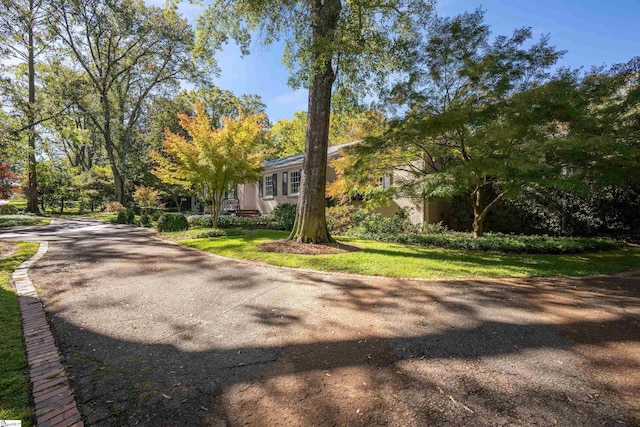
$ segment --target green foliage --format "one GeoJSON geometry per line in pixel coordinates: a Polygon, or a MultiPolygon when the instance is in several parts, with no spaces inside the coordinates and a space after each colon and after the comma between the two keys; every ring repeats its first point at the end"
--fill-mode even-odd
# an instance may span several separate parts
{"type": "Polygon", "coordinates": [[[72,168],[62,159],[58,159],[51,161],[40,161],[37,166],[38,189],[43,210],[48,205],[53,209],[57,207],[62,214],[68,202],[77,200],[79,195],[79,189],[74,178],[76,171],[72,168]]]}
{"type": "Polygon", "coordinates": [[[415,226],[410,222],[409,213],[407,209],[400,209],[391,217],[382,217],[380,214],[374,213],[367,214],[359,223],[355,232],[356,235],[365,238],[370,238],[365,236],[390,235],[395,235],[403,233],[411,233],[417,231],[415,226]]]}
{"type": "MultiPolygon", "coordinates": [[[[218,227],[225,228],[243,228],[247,229],[264,228],[278,228],[272,216],[248,217],[240,217],[228,215],[221,215],[218,219],[218,227]]],[[[188,217],[188,222],[191,227],[213,228],[214,226],[210,215],[192,215],[188,217]]]]}
{"type": "MultiPolygon", "coordinates": [[[[529,189],[519,196],[504,201],[495,207],[486,220],[486,230],[505,233],[528,234],[547,234],[557,236],[612,236],[637,238],[640,234],[640,188],[636,183],[625,186],[609,186],[601,188],[593,187],[586,193],[573,192],[556,188],[546,188],[539,190],[529,189]]],[[[469,205],[467,195],[453,198],[451,212],[454,228],[458,230],[470,230],[473,218],[473,213],[469,205]]],[[[487,197],[492,197],[496,190],[490,189],[487,197]]]]}
{"type": "Polygon", "coordinates": [[[40,217],[29,215],[0,215],[0,228],[8,227],[21,226],[28,226],[39,225],[43,224],[48,223],[48,221],[40,217]]]}
{"type": "Polygon", "coordinates": [[[268,44],[285,38],[284,63],[293,71],[289,83],[295,87],[308,87],[311,76],[324,67],[328,60],[337,69],[339,57],[340,91],[348,99],[362,99],[375,90],[385,86],[385,78],[402,67],[407,45],[411,42],[429,17],[432,9],[432,2],[420,0],[399,0],[391,4],[374,1],[329,1],[317,5],[312,2],[294,2],[278,0],[255,2],[244,0],[225,1],[215,0],[210,3],[198,18],[196,52],[210,56],[232,39],[236,41],[244,54],[248,53],[252,34],[260,34],[264,42],[268,44]],[[314,37],[313,31],[321,19],[323,26],[329,26],[327,20],[337,12],[336,28],[324,37],[314,37]]]}
{"type": "Polygon", "coordinates": [[[340,205],[327,208],[326,213],[328,229],[332,235],[346,236],[352,234],[364,216],[366,216],[366,212],[353,205],[340,205]]]}
{"type": "Polygon", "coordinates": [[[212,130],[210,120],[204,110],[204,106],[199,102],[194,105],[196,115],[192,117],[180,115],[180,124],[189,136],[189,139],[177,134],[167,132],[162,152],[150,152],[149,154],[155,165],[152,173],[165,183],[181,186],[187,190],[194,187],[206,195],[211,204],[212,222],[216,224],[224,193],[233,185],[255,182],[259,179],[262,168],[260,164],[264,154],[261,147],[265,132],[260,122],[265,117],[261,115],[241,115],[240,119],[227,118],[223,120],[224,127],[212,130]]]}
{"type": "Polygon", "coordinates": [[[0,259],[0,322],[1,326],[0,331],[0,361],[0,410],[0,420],[22,420],[22,426],[31,426],[31,417],[29,383],[25,368],[27,364],[23,343],[21,315],[17,297],[10,283],[10,275],[22,262],[34,255],[38,248],[38,243],[18,243],[17,252],[8,257],[0,259]]]}
{"type": "Polygon", "coordinates": [[[482,10],[451,18],[439,17],[432,21],[424,39],[416,42],[411,77],[394,88],[391,99],[398,106],[407,109],[404,117],[391,122],[389,128],[381,138],[372,138],[354,148],[358,161],[348,173],[356,183],[391,174],[398,169],[406,171],[408,175],[396,178],[394,185],[399,192],[417,199],[446,198],[471,191],[474,214],[474,229],[478,235],[482,235],[484,218],[500,199],[518,194],[528,182],[553,182],[562,177],[560,162],[544,161],[546,152],[554,145],[548,143],[549,138],[561,140],[562,122],[568,117],[570,84],[563,78],[550,79],[549,71],[563,53],[550,46],[544,36],[537,42],[531,42],[532,30],[525,28],[515,30],[511,37],[496,37],[493,41],[482,10]],[[491,200],[481,203],[484,189],[497,183],[502,191],[491,200]]]}
{"type": "Polygon", "coordinates": [[[292,230],[295,222],[297,205],[289,203],[284,203],[279,205],[272,211],[271,215],[275,224],[278,229],[288,231],[292,230]]]}
{"type": "Polygon", "coordinates": [[[165,211],[161,209],[157,208],[156,209],[152,209],[151,212],[150,216],[153,221],[158,221],[159,219],[165,211]]]}
{"type": "Polygon", "coordinates": [[[241,227],[242,228],[274,228],[274,222],[271,216],[249,217],[240,217],[225,215],[219,217],[218,225],[223,228],[241,227]]]}
{"type": "Polygon", "coordinates": [[[135,222],[135,212],[132,208],[127,208],[122,210],[118,211],[116,222],[119,224],[134,224],[135,222]]]}
{"type": "Polygon", "coordinates": [[[65,76],[62,88],[63,100],[88,117],[91,130],[102,142],[113,176],[116,199],[123,204],[129,189],[128,180],[139,173],[138,165],[143,164],[147,152],[143,138],[138,137],[139,128],[149,98],[162,91],[176,88],[180,79],[199,79],[201,72],[209,69],[204,62],[196,60],[191,55],[194,39],[192,26],[173,9],[150,6],[140,1],[124,1],[96,2],[81,0],[58,2],[48,20],[59,24],[53,28],[60,53],[66,60],[58,74],[65,76]]]}
{"type": "Polygon", "coordinates": [[[2,204],[4,205],[0,205],[0,214],[3,215],[11,215],[16,214],[18,213],[18,209],[16,207],[9,204],[2,204]]]}
{"type": "Polygon", "coordinates": [[[640,248],[629,247],[619,250],[573,255],[569,254],[557,255],[508,254],[497,252],[460,250],[410,244],[379,242],[349,238],[338,238],[339,242],[359,247],[357,251],[328,255],[301,255],[266,252],[257,247],[261,243],[286,238],[287,232],[260,230],[246,235],[208,239],[181,240],[184,244],[224,256],[255,260],[281,266],[394,277],[419,277],[433,279],[446,278],[494,277],[561,276],[574,276],[608,274],[640,268],[640,248]]]}
{"type": "MultiPolygon", "coordinates": [[[[385,117],[378,111],[351,108],[345,111],[332,112],[330,120],[329,133],[329,141],[332,146],[360,140],[370,136],[376,136],[382,133],[385,117]]],[[[282,119],[275,122],[269,131],[269,136],[276,151],[272,157],[277,158],[285,157],[303,153],[305,149],[306,132],[308,116],[305,111],[295,112],[292,119],[282,119]]]]}
{"type": "Polygon", "coordinates": [[[510,253],[549,254],[573,254],[618,249],[624,246],[624,242],[609,239],[532,236],[496,234],[488,233],[481,237],[475,239],[470,233],[445,232],[443,233],[427,234],[419,233],[385,234],[363,233],[357,237],[380,241],[414,244],[464,250],[488,251],[510,253]]]}
{"type": "Polygon", "coordinates": [[[187,230],[189,226],[187,219],[183,214],[179,213],[164,213],[159,219],[157,223],[157,228],[159,232],[180,231],[187,230]]]}

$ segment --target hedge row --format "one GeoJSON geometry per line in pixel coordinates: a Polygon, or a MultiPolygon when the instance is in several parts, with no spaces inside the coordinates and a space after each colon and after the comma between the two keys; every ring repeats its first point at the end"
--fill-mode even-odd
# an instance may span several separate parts
{"type": "Polygon", "coordinates": [[[432,234],[419,233],[385,234],[359,234],[359,238],[388,242],[422,245],[464,250],[489,251],[511,253],[544,254],[570,254],[603,251],[621,248],[625,243],[617,240],[594,238],[577,238],[538,236],[531,236],[496,234],[490,233],[476,239],[469,233],[455,232],[432,234]]]}

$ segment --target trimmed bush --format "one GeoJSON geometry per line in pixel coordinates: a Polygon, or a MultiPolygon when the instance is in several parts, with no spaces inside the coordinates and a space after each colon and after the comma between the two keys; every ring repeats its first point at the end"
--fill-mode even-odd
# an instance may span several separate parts
{"type": "Polygon", "coordinates": [[[530,236],[497,234],[489,233],[475,240],[470,233],[454,232],[443,232],[435,234],[414,233],[384,234],[360,233],[358,237],[371,240],[432,246],[454,249],[514,253],[543,254],[571,254],[602,251],[615,249],[623,247],[625,243],[617,240],[594,238],[575,238],[540,236],[530,236]]]}
{"type": "Polygon", "coordinates": [[[118,212],[118,215],[116,221],[119,224],[134,224],[135,222],[135,213],[133,209],[129,208],[125,209],[118,212]]]}
{"type": "Polygon", "coordinates": [[[179,213],[164,213],[159,219],[157,225],[157,229],[162,232],[177,231],[183,231],[188,229],[189,225],[187,219],[183,214],[179,213]]]}
{"type": "Polygon", "coordinates": [[[292,230],[295,222],[297,205],[289,203],[285,203],[277,206],[272,212],[273,221],[278,229],[288,231],[292,230]]]}
{"type": "MultiPolygon", "coordinates": [[[[271,216],[251,217],[239,217],[227,215],[220,215],[218,219],[218,228],[248,228],[252,229],[259,228],[265,228],[278,229],[278,226],[271,216]]],[[[213,227],[210,215],[193,215],[188,217],[188,222],[191,227],[196,227],[209,228],[213,227]]]]}

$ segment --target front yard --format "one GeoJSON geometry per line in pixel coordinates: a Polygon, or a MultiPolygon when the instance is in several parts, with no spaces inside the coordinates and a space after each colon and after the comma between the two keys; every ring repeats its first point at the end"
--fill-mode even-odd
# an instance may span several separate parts
{"type": "Polygon", "coordinates": [[[289,233],[276,231],[260,230],[243,235],[208,238],[186,238],[185,234],[169,233],[164,235],[183,244],[208,252],[228,257],[260,261],[275,265],[329,271],[393,277],[408,277],[432,279],[445,278],[555,276],[578,276],[616,273],[640,268],[640,248],[632,247],[611,251],[571,255],[535,255],[469,251],[380,242],[340,237],[336,239],[340,242],[359,247],[360,251],[318,255],[301,255],[266,252],[257,247],[261,243],[286,238],[289,233]]]}

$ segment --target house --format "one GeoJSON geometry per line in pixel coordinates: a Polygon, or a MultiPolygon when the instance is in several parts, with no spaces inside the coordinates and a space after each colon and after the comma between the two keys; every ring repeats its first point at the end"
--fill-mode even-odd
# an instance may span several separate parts
{"type": "MultiPolygon", "coordinates": [[[[266,161],[262,164],[264,168],[260,182],[240,185],[233,191],[229,192],[223,205],[223,209],[241,212],[246,215],[257,214],[268,214],[279,204],[288,203],[297,204],[303,177],[302,173],[303,153],[292,156],[266,161]]],[[[425,203],[404,197],[395,199],[387,206],[375,210],[383,216],[391,216],[401,208],[409,208],[411,221],[415,224],[434,223],[443,221],[446,225],[449,221],[449,204],[444,201],[429,202],[425,203]]],[[[342,155],[342,149],[355,143],[350,143],[328,147],[327,184],[332,182],[338,178],[335,171],[331,166],[331,160],[335,159],[342,155]]],[[[381,177],[380,185],[389,187],[395,179],[402,179],[402,173],[398,171],[389,177],[381,177]]]]}

